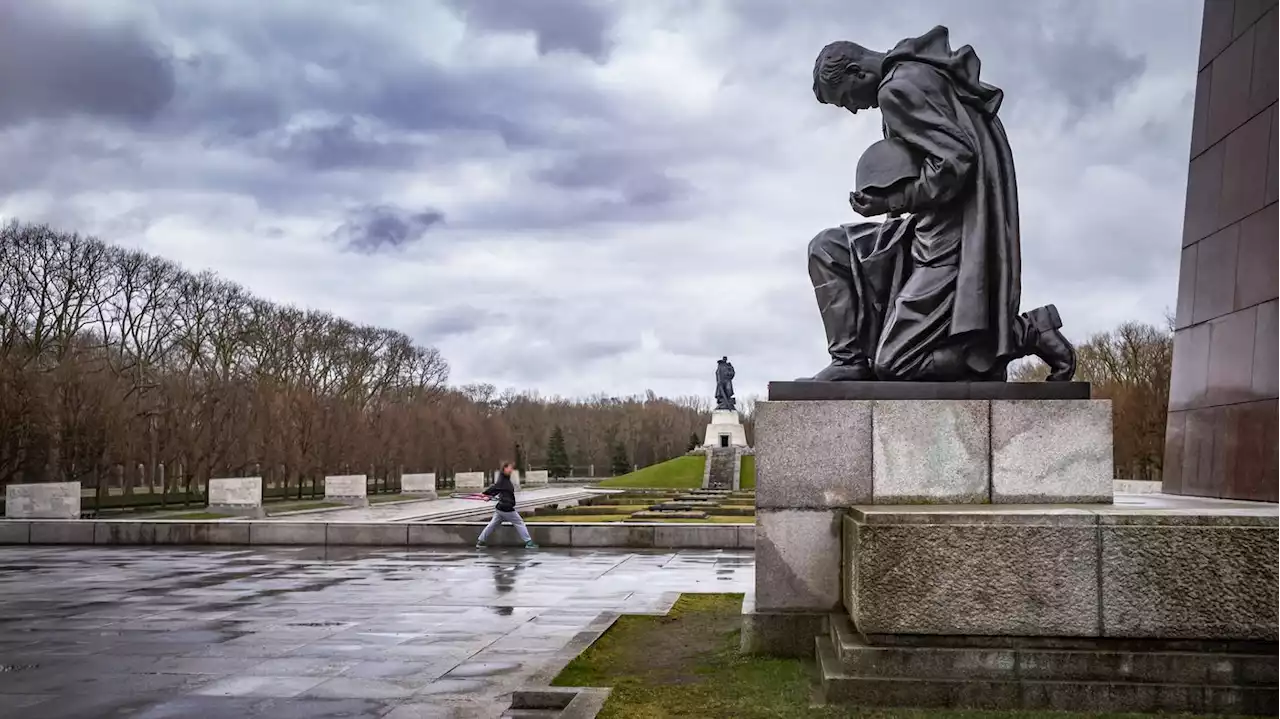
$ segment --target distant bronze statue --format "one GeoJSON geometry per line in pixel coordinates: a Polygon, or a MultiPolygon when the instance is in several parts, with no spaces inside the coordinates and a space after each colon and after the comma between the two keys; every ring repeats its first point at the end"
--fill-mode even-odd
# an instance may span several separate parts
{"type": "Polygon", "coordinates": [[[847,41],[834,42],[824,47],[815,61],[813,90],[818,101],[854,112],[879,107],[885,139],[872,145],[858,163],[855,190],[848,195],[851,208],[864,218],[888,214],[885,222],[858,222],[822,231],[809,244],[809,271],[827,336],[831,364],[811,379],[822,381],[892,380],[957,381],[1006,380],[1009,362],[1035,354],[1050,367],[1050,381],[1069,381],[1075,372],[1075,351],[1060,331],[1062,323],[1053,304],[1020,314],[1020,237],[1013,157],[998,113],[1003,91],[979,80],[980,61],[970,46],[951,50],[947,28],[938,26],[921,36],[904,40],[884,54],[847,41]]]}
{"type": "Polygon", "coordinates": [[[716,381],[716,410],[735,410],[735,405],[734,391],[732,382],[736,372],[725,356],[718,361],[715,377],[716,381]]]}

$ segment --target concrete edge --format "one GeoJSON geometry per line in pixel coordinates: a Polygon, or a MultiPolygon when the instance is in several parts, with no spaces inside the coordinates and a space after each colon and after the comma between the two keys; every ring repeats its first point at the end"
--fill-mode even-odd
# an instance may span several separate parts
{"type": "Polygon", "coordinates": [[[1105,504],[1092,508],[1082,505],[959,505],[937,506],[909,505],[861,505],[849,508],[846,513],[859,523],[873,525],[1038,525],[1069,526],[1222,527],[1226,526],[1272,528],[1280,526],[1280,515],[1269,510],[1265,513],[1227,508],[1215,509],[1208,508],[1124,509],[1105,504]]]}
{"type": "Polygon", "coordinates": [[[666,616],[684,592],[667,592],[662,594],[658,605],[653,611],[627,612],[604,611],[598,614],[586,628],[576,634],[570,642],[553,654],[552,658],[529,677],[523,689],[518,689],[512,693],[511,709],[527,709],[560,710],[561,719],[593,719],[603,707],[611,692],[611,687],[559,687],[550,685],[563,669],[596,642],[622,616],[666,616]]]}
{"type": "MultiPolygon", "coordinates": [[[[0,545],[53,545],[68,544],[120,546],[171,545],[335,546],[426,547],[473,547],[485,522],[302,522],[242,519],[210,520],[16,520],[0,519],[0,545]]],[[[555,522],[527,524],[536,542],[548,548],[709,549],[754,551],[754,525],[718,523],[688,524],[639,523],[613,524],[555,522]]],[[[506,524],[490,538],[490,547],[514,547],[522,544],[513,528],[506,524]]]]}

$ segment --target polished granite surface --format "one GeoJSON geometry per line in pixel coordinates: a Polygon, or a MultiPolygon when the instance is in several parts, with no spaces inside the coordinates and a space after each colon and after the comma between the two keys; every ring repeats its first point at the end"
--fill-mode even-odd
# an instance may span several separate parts
{"type": "Polygon", "coordinates": [[[603,612],[664,613],[680,592],[747,592],[754,582],[751,551],[426,550],[418,551],[305,547],[249,550],[166,548],[0,547],[0,717],[133,717],[144,719],[167,717],[387,717],[391,719],[502,716],[513,690],[522,687],[603,612]]]}

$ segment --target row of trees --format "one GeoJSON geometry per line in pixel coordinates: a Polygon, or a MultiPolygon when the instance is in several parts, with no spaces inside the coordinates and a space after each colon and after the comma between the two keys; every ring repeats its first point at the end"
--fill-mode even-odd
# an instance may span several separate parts
{"type": "Polygon", "coordinates": [[[116,464],[164,465],[200,479],[257,467],[291,478],[373,467],[444,472],[489,468],[516,455],[544,463],[553,427],[561,427],[566,465],[608,467],[622,446],[632,464],[649,464],[683,452],[688,434],[704,426],[710,403],[694,398],[667,400],[652,395],[628,398],[544,399],[532,393],[498,393],[492,385],[448,386],[449,364],[435,348],[420,346],[401,332],[351,323],[330,314],[274,304],[210,273],[191,274],[168,260],[42,226],[12,222],[0,228],[0,482],[83,480],[116,464]]]}
{"type": "MultiPolygon", "coordinates": [[[[0,482],[83,480],[116,464],[169,467],[198,480],[257,467],[288,478],[375,468],[451,472],[491,468],[504,459],[547,467],[555,477],[588,465],[616,472],[669,459],[697,444],[712,405],[699,397],[595,397],[571,400],[494,389],[491,385],[448,386],[449,366],[439,352],[393,330],[357,325],[327,313],[274,304],[210,273],[193,274],[166,260],[42,226],[12,222],[0,228],[0,482]]],[[[1172,330],[1129,322],[1079,345],[1079,378],[1093,383],[1096,395],[1113,399],[1117,475],[1153,479],[1160,475],[1172,351],[1172,330]]],[[[1027,361],[1014,369],[1014,380],[1043,378],[1043,365],[1027,361]]],[[[741,406],[750,442],[754,403],[749,397],[741,406]]]]}

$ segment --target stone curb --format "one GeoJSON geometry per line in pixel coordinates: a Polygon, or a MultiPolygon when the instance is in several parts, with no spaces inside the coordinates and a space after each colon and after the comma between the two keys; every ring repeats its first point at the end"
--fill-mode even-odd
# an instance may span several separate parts
{"type": "MultiPolygon", "coordinates": [[[[14,520],[0,520],[0,545],[192,545],[442,547],[473,547],[485,522],[329,522],[292,522],[237,519],[217,520],[14,520]]],[[[534,541],[546,548],[713,549],[754,549],[755,526],[743,524],[678,524],[644,523],[610,524],[567,523],[527,524],[534,541]]],[[[518,547],[522,544],[512,528],[505,526],[489,539],[491,547],[518,547]]]]}

